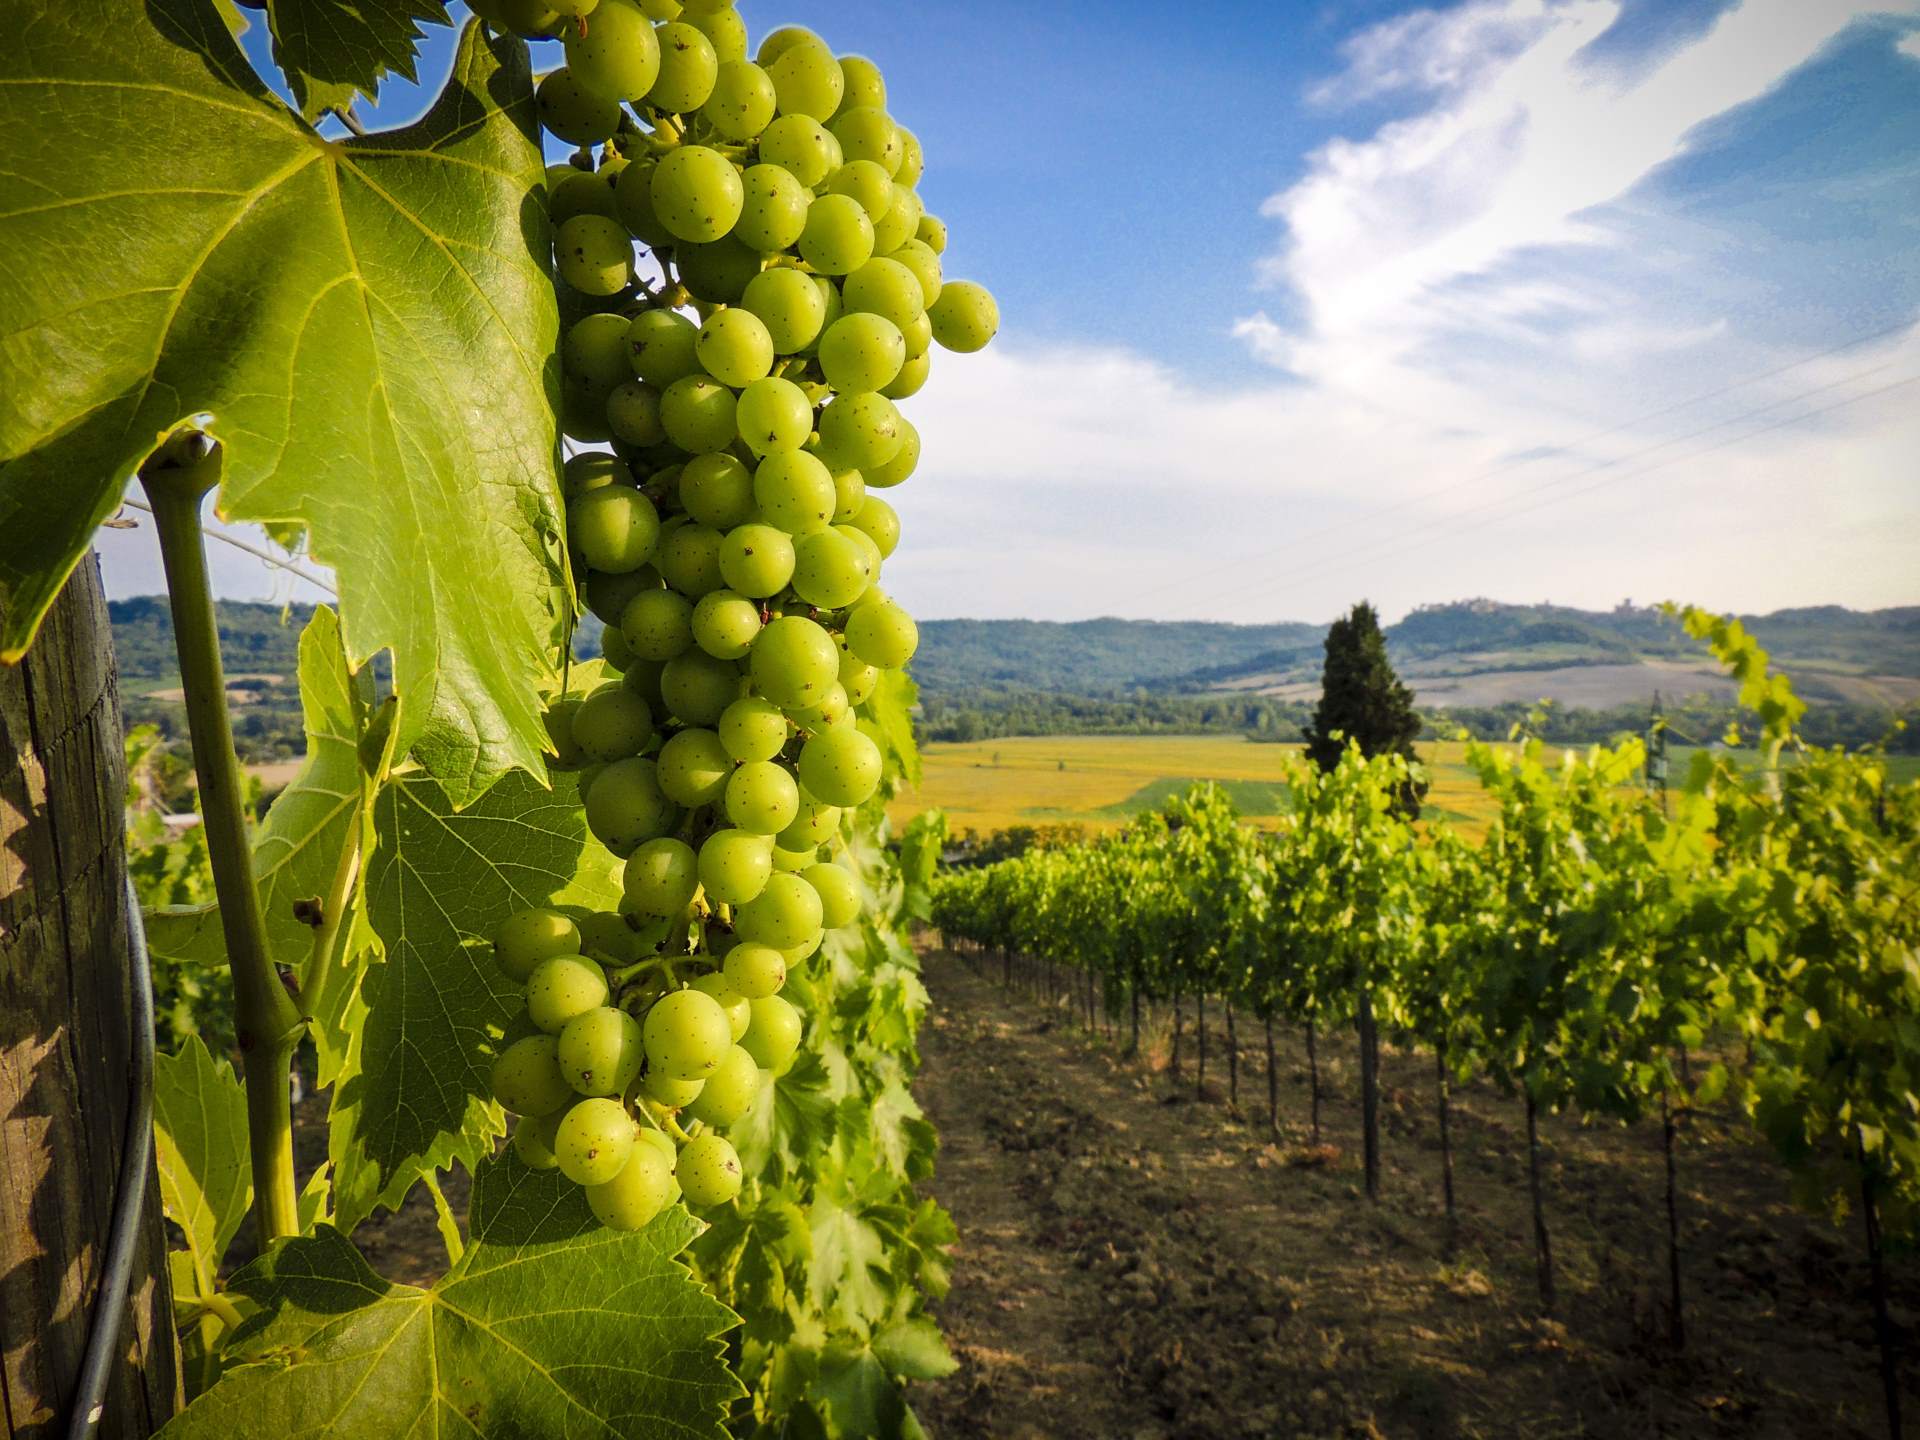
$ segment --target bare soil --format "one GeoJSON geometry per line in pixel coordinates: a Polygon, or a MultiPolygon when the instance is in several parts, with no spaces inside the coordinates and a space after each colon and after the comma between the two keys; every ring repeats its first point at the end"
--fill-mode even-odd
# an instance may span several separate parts
{"type": "MultiPolygon", "coordinates": [[[[1860,1229],[1811,1219],[1792,1209],[1782,1168],[1726,1116],[1690,1121],[1679,1151],[1688,1348],[1676,1354],[1668,1344],[1660,1130],[1547,1119],[1546,1205],[1560,1289],[1557,1318],[1542,1316],[1535,1279],[1522,1109],[1492,1086],[1463,1086],[1453,1110],[1460,1231],[1451,1245],[1441,1205],[1431,1057],[1383,1057],[1383,1195],[1376,1205],[1361,1194],[1356,1053],[1349,1036],[1322,1037],[1322,1144],[1308,1132],[1308,1072],[1299,1035],[1281,1035],[1280,1141],[1270,1139],[1258,1024],[1241,1018],[1238,1108],[1229,1102],[1225,1015],[1210,1006],[1206,1097],[1196,1101],[1191,1005],[1178,1084],[1168,1071],[1164,1013],[1155,1017],[1144,1056],[1125,1058],[1125,1016],[1116,1016],[1114,1041],[1089,1036],[1067,1006],[1001,990],[999,965],[930,950],[925,973],[933,999],[915,1091],[943,1139],[933,1191],[959,1225],[952,1291],[935,1309],[961,1366],[950,1378],[916,1388],[915,1407],[933,1435],[1208,1440],[1212,1437],[1556,1437],[1741,1436],[1799,1440],[1886,1436],[1860,1229]]],[[[1905,1259],[1895,1265],[1895,1318],[1906,1331],[1920,1302],[1920,1273],[1905,1259]]]]}

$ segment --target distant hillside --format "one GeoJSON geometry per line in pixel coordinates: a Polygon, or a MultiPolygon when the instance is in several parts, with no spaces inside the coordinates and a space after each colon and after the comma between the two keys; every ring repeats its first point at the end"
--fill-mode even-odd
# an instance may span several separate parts
{"type": "Polygon", "coordinates": [[[1199,622],[1139,621],[1105,618],[1071,623],[1025,620],[941,620],[924,622],[913,670],[921,689],[945,694],[982,689],[1032,690],[1078,695],[1110,695],[1137,689],[1166,690],[1198,671],[1239,672],[1267,655],[1321,645],[1324,627],[1301,623],[1244,626],[1199,622]]]}

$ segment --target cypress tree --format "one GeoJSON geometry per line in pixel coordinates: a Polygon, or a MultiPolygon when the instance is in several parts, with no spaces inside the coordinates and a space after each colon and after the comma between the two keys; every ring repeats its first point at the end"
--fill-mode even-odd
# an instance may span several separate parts
{"type": "MultiPolygon", "coordinates": [[[[1309,755],[1324,771],[1334,768],[1347,744],[1356,741],[1366,756],[1397,752],[1411,759],[1422,723],[1414,709],[1412,693],[1393,671],[1376,610],[1363,600],[1346,616],[1333,622],[1326,639],[1322,694],[1310,726],[1303,730],[1309,755]]],[[[1414,790],[1404,798],[1410,813],[1417,814],[1421,795],[1414,790]]]]}

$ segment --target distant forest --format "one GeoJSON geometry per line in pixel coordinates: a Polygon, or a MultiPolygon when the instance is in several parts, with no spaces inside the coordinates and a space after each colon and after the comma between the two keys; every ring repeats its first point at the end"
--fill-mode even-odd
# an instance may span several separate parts
{"type": "MultiPolygon", "coordinates": [[[[1237,625],[1106,619],[1080,622],[950,620],[927,622],[912,670],[921,691],[921,739],[951,741],[1068,734],[1242,734],[1259,741],[1294,742],[1311,708],[1306,702],[1214,688],[1237,677],[1277,673],[1316,677],[1324,627],[1305,624],[1237,625]]],[[[1396,666],[1442,663],[1484,670],[1524,670],[1687,657],[1698,651],[1676,627],[1644,608],[1597,612],[1474,601],[1419,609],[1386,632],[1396,666]]],[[[236,743],[250,763],[289,758],[304,750],[296,677],[298,636],[313,608],[224,601],[218,607],[223,649],[235,705],[236,743]]],[[[1820,700],[1822,671],[1920,677],[1920,607],[1864,613],[1824,606],[1750,618],[1748,624],[1813,699],[1820,700]]],[[[178,686],[171,622],[164,596],[110,602],[126,721],[156,724],[169,739],[185,737],[184,711],[166,692],[178,686]]],[[[1888,740],[1896,751],[1920,754],[1920,725],[1895,734],[1896,714],[1882,704],[1817,703],[1803,727],[1811,739],[1854,746],[1888,740]]],[[[1646,705],[1548,709],[1544,733],[1567,744],[1601,741],[1646,727],[1646,705]]],[[[1519,704],[1427,710],[1428,736],[1502,737],[1533,708],[1519,704]]],[[[1733,707],[1672,696],[1666,713],[1683,734],[1703,742],[1716,740],[1736,717],[1733,707]]],[[[576,638],[576,654],[598,655],[600,624],[589,615],[576,638]]]]}

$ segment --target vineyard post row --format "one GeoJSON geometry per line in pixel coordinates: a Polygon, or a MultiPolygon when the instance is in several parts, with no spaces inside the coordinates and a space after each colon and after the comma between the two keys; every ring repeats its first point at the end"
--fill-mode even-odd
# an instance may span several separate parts
{"type": "Polygon", "coordinates": [[[1723,1101],[1750,1119],[1791,1171],[1797,1200],[1812,1210],[1862,1212],[1888,1427],[1899,1436],[1899,1392],[1884,1259],[1885,1237],[1912,1234],[1920,1174],[1920,785],[1889,786],[1881,753],[1811,747],[1795,731],[1805,707],[1738,623],[1689,609],[1682,618],[1732,672],[1761,735],[1764,764],[1751,770],[1714,751],[1697,754],[1682,789],[1662,796],[1642,788],[1643,741],[1562,754],[1521,733],[1511,745],[1471,744],[1468,758],[1497,809],[1489,834],[1475,846],[1440,821],[1415,826],[1404,802],[1418,767],[1349,747],[1330,770],[1292,762],[1290,812],[1268,833],[1243,826],[1220,790],[1207,784],[1112,835],[938,877],[933,922],[948,941],[999,955],[1003,984],[1020,975],[1041,999],[1070,993],[1092,1029],[1094,988],[1102,990],[1108,1022],[1124,1006],[1138,1050],[1142,1000],[1172,1003],[1172,1073],[1179,1078],[1183,1000],[1193,998],[1204,1087],[1206,996],[1259,1016],[1265,1030],[1270,1128],[1279,1135],[1273,1023],[1304,1028],[1311,1072],[1313,1142],[1319,1144],[1318,1033],[1351,1023],[1359,1041],[1364,1170],[1369,1198],[1379,1189],[1378,1033],[1433,1054],[1443,1200],[1450,1235],[1455,1223],[1449,1085],[1479,1072],[1519,1098],[1525,1111],[1537,1281],[1543,1310],[1556,1308],[1550,1228],[1542,1191],[1539,1114],[1569,1108],[1626,1123],[1658,1116],[1663,1137],[1670,1342],[1685,1343],[1675,1130],[1691,1110],[1723,1101]]]}

